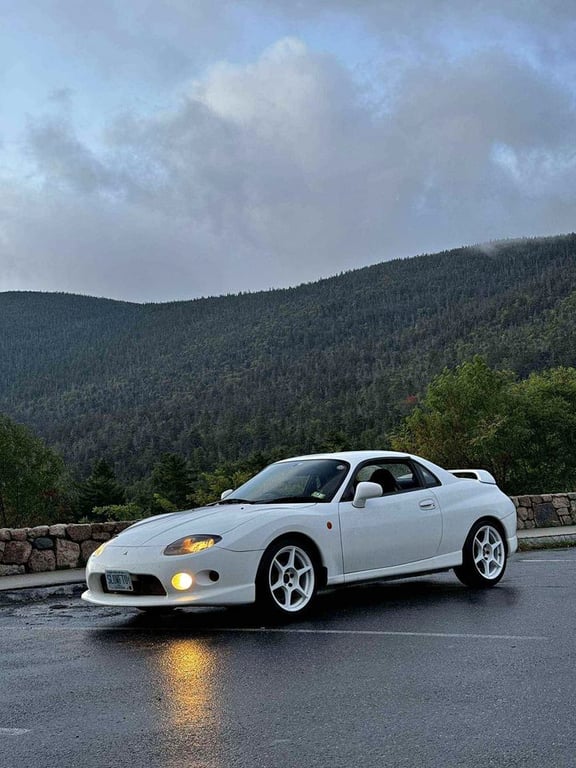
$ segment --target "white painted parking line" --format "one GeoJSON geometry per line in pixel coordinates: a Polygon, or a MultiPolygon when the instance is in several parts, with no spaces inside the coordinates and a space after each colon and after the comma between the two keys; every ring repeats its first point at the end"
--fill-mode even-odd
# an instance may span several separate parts
{"type": "Polygon", "coordinates": [[[532,559],[524,558],[519,562],[540,563],[550,563],[567,562],[576,563],[576,558],[562,558],[552,559],[534,558],[532,559]]]}
{"type": "Polygon", "coordinates": [[[543,636],[529,636],[459,633],[425,632],[402,631],[370,630],[313,629],[267,628],[262,628],[214,628],[213,632],[242,633],[271,633],[294,634],[320,634],[343,635],[370,636],[412,637],[433,638],[466,639],[507,640],[545,641],[551,639],[543,636]]]}
{"type": "MultiPolygon", "coordinates": [[[[222,633],[247,634],[305,634],[353,636],[410,637],[423,638],[497,640],[500,641],[549,641],[553,638],[546,636],[506,635],[490,634],[429,632],[374,630],[316,629],[281,628],[221,627],[203,627],[199,626],[193,628],[197,637],[222,633]]],[[[182,627],[156,626],[89,626],[79,625],[67,627],[58,627],[46,625],[35,627],[27,627],[27,631],[62,633],[77,632],[96,632],[100,633],[111,632],[135,632],[152,631],[160,633],[182,632],[182,627]]],[[[2,626],[2,632],[11,631],[21,632],[21,627],[16,625],[12,626],[2,626]]]]}
{"type": "Polygon", "coordinates": [[[14,728],[0,728],[0,736],[20,736],[30,732],[30,729],[14,728]]]}

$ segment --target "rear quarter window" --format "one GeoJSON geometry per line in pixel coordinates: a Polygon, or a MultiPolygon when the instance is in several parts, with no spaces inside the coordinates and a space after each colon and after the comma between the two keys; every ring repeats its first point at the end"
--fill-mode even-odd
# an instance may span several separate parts
{"type": "Polygon", "coordinates": [[[441,485],[440,480],[429,470],[425,467],[418,464],[418,468],[422,476],[424,483],[425,487],[433,487],[441,485]]]}

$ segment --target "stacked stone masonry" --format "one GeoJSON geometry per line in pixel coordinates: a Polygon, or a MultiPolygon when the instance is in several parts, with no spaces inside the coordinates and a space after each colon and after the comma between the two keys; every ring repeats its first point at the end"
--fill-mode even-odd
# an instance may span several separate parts
{"type": "Polygon", "coordinates": [[[518,521],[518,530],[526,529],[556,527],[576,524],[576,493],[569,493],[536,495],[511,497],[517,509],[518,521]]]}
{"type": "MultiPolygon", "coordinates": [[[[101,543],[109,540],[134,522],[111,522],[87,524],[57,524],[18,529],[0,528],[0,576],[83,567],[91,554],[101,543]]],[[[518,529],[557,527],[576,524],[576,493],[565,493],[512,497],[518,516],[518,529]]]]}
{"type": "Polygon", "coordinates": [[[92,553],[99,545],[108,540],[130,525],[132,522],[111,522],[109,523],[77,524],[59,524],[17,529],[0,528],[0,576],[68,569],[83,567],[92,553]]]}

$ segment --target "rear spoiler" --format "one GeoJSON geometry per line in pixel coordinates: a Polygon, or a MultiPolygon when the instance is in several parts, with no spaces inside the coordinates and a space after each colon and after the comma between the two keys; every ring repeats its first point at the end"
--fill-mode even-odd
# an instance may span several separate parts
{"type": "Polygon", "coordinates": [[[496,480],[488,471],[480,469],[458,469],[454,470],[447,470],[456,477],[462,479],[472,479],[483,483],[496,485],[496,480]]]}

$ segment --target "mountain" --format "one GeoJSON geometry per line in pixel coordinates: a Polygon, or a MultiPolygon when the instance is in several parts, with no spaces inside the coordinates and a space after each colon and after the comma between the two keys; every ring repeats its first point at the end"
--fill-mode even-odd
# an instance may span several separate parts
{"type": "Polygon", "coordinates": [[[120,477],[130,481],[146,474],[162,452],[177,451],[207,468],[255,451],[277,448],[289,452],[307,452],[334,441],[349,447],[386,447],[387,436],[436,373],[479,352],[493,365],[512,368],[521,376],[546,367],[576,364],[576,234],[559,237],[512,241],[387,262],[295,288],[162,304],[137,304],[74,295],[27,292],[0,293],[0,412],[31,427],[83,473],[98,456],[114,461],[120,477]]]}

